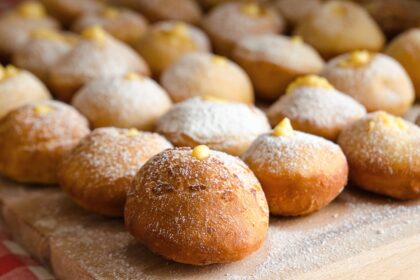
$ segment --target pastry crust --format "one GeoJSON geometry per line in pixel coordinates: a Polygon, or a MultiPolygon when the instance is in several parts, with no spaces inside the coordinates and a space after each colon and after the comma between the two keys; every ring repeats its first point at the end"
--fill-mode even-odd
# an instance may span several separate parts
{"type": "Polygon", "coordinates": [[[420,128],[413,124],[400,118],[395,117],[384,112],[378,112],[369,114],[365,117],[357,121],[343,130],[339,137],[338,142],[346,155],[349,162],[350,170],[350,179],[357,185],[366,190],[400,199],[413,199],[420,198],[420,128]]]}
{"type": "Polygon", "coordinates": [[[168,92],[174,102],[180,102],[195,96],[211,96],[222,99],[253,104],[254,100],[253,88],[250,80],[245,72],[235,63],[223,57],[204,53],[194,53],[188,54],[181,58],[169,67],[163,74],[161,78],[161,84],[168,92]]]}
{"type": "Polygon", "coordinates": [[[239,159],[217,151],[210,151],[207,157],[200,159],[194,158],[192,149],[184,147],[167,150],[155,156],[144,165],[136,176],[133,186],[128,195],[124,213],[126,226],[130,233],[152,251],[168,259],[178,262],[196,265],[202,265],[214,263],[226,263],[240,260],[258,249],[265,239],[268,227],[268,209],[266,199],[259,183],[249,168],[239,159]]]}
{"type": "Polygon", "coordinates": [[[147,62],[150,67],[154,77],[158,78],[170,65],[183,56],[189,53],[196,52],[210,52],[210,44],[206,34],[199,29],[191,25],[185,23],[172,21],[166,21],[153,24],[139,42],[136,49],[147,62]]]}
{"type": "Polygon", "coordinates": [[[101,127],[112,126],[124,128],[136,128],[140,130],[153,130],[158,119],[170,109],[172,103],[168,95],[156,82],[149,78],[138,76],[125,75],[124,77],[103,78],[91,81],[79,91],[77,92],[72,101],[72,105],[88,118],[92,126],[96,128],[101,127]]]}
{"type": "Polygon", "coordinates": [[[345,156],[339,147],[332,142],[310,134],[295,131],[289,136],[276,136],[272,134],[265,134],[259,137],[255,141],[242,157],[260,181],[267,198],[271,214],[286,216],[295,216],[308,214],[318,210],[327,205],[340,194],[347,182],[348,168],[345,156]]]}
{"type": "MultiPolygon", "coordinates": [[[[368,112],[373,112],[379,110],[383,110],[395,115],[403,115],[410,107],[414,101],[415,95],[413,85],[409,77],[401,65],[393,58],[383,54],[377,53],[367,53],[363,51],[344,54],[337,57],[329,61],[321,73],[335,88],[351,96],[365,106],[368,112]],[[352,59],[359,56],[366,57],[366,61],[362,61],[360,65],[351,65],[352,59]],[[349,61],[350,65],[346,65],[349,61]]],[[[358,61],[357,58],[353,63],[358,61]]]]}
{"type": "Polygon", "coordinates": [[[109,35],[99,27],[94,27],[84,30],[93,33],[93,38],[84,38],[67,54],[58,61],[50,71],[49,76],[49,84],[57,98],[63,101],[69,102],[77,90],[90,81],[99,78],[107,78],[117,76],[122,76],[128,72],[132,72],[144,75],[149,75],[149,69],[146,63],[136,52],[126,45],[109,35]],[[99,38],[95,38],[96,34],[99,38]]]}
{"type": "Polygon", "coordinates": [[[24,70],[18,70],[18,72],[15,76],[4,79],[0,79],[0,119],[7,115],[11,111],[29,103],[51,99],[51,96],[48,90],[43,83],[36,78],[33,74],[24,70]]]}
{"type": "Polygon", "coordinates": [[[81,139],[89,133],[87,120],[74,109],[64,103],[53,101],[44,101],[30,104],[19,108],[13,111],[0,121],[0,174],[21,183],[30,183],[51,184],[57,182],[57,171],[58,165],[64,155],[70,151],[81,139]]]}
{"type": "Polygon", "coordinates": [[[271,129],[265,114],[254,106],[241,103],[199,98],[195,97],[175,105],[157,122],[157,131],[163,135],[168,139],[176,146],[183,146],[194,147],[200,144],[204,144],[213,149],[218,150],[234,155],[241,155],[260,134],[268,132],[271,129]]]}
{"type": "Polygon", "coordinates": [[[156,133],[141,132],[130,129],[104,128],[95,130],[81,141],[63,160],[60,165],[58,173],[58,180],[62,189],[71,196],[71,198],[81,206],[86,209],[100,214],[112,216],[122,216],[126,197],[126,192],[131,185],[134,177],[137,172],[146,161],[156,154],[173,146],[166,139],[156,133]]]}
{"type": "Polygon", "coordinates": [[[304,43],[299,37],[289,37],[271,34],[266,34],[257,36],[249,36],[240,41],[236,46],[232,54],[233,59],[248,73],[256,90],[257,95],[262,98],[268,100],[275,100],[280,96],[284,94],[286,87],[292,80],[301,75],[310,74],[318,74],[324,66],[324,62],[317,52],[309,45],[304,43]]]}
{"type": "Polygon", "coordinates": [[[219,5],[211,10],[207,16],[203,20],[202,25],[204,29],[209,36],[216,53],[230,57],[233,49],[235,45],[238,41],[246,36],[256,35],[281,33],[285,29],[282,17],[271,8],[257,3],[241,3],[230,2],[219,5]]]}

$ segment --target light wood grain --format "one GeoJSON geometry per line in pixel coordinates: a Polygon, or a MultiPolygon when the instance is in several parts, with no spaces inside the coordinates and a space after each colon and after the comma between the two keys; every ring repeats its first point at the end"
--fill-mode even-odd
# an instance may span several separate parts
{"type": "Polygon", "coordinates": [[[299,218],[285,218],[271,217],[269,236],[263,247],[256,253],[242,261],[226,265],[213,265],[205,267],[196,267],[178,264],[165,260],[153,254],[133,239],[125,230],[122,219],[110,219],[86,212],[71,202],[69,198],[56,187],[44,188],[23,186],[0,181],[0,199],[4,219],[15,239],[21,243],[37,258],[50,265],[59,279],[221,279],[225,278],[290,279],[412,279],[420,273],[418,264],[420,260],[420,201],[398,202],[382,197],[369,194],[353,188],[347,190],[329,206],[315,214],[299,218]]]}

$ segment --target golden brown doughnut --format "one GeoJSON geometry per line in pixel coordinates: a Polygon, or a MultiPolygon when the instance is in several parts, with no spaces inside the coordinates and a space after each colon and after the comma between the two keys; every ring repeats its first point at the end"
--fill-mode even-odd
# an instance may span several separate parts
{"type": "Polygon", "coordinates": [[[140,132],[134,129],[101,128],[95,130],[87,136],[62,160],[58,172],[58,181],[61,187],[74,201],[87,210],[110,216],[122,216],[126,197],[126,192],[131,185],[134,177],[142,165],[150,158],[156,154],[173,146],[167,140],[158,134],[146,132],[140,132]]]}
{"type": "Polygon", "coordinates": [[[112,126],[124,128],[136,128],[140,130],[153,130],[157,119],[167,112],[170,108],[172,103],[168,95],[156,82],[149,78],[140,76],[133,73],[129,73],[122,77],[105,78],[94,80],[86,84],[82,89],[77,92],[72,101],[73,106],[89,119],[92,126],[96,128],[101,127],[112,126]]]}
{"type": "Polygon", "coordinates": [[[356,51],[354,52],[341,55],[329,61],[321,73],[331,84],[339,90],[351,96],[365,106],[368,112],[383,110],[396,115],[402,115],[409,109],[413,102],[415,96],[414,89],[409,77],[401,65],[394,59],[386,55],[378,53],[372,53],[365,51],[356,51]]]}
{"type": "Polygon", "coordinates": [[[26,69],[34,74],[44,82],[48,82],[48,75],[51,68],[62,57],[71,51],[79,39],[76,35],[69,33],[65,33],[49,29],[41,28],[33,31],[29,40],[26,45],[21,48],[14,53],[12,61],[17,66],[26,69]]]}
{"type": "Polygon", "coordinates": [[[132,45],[136,44],[145,33],[147,29],[148,24],[145,18],[140,14],[128,9],[108,6],[94,13],[88,13],[81,17],[73,24],[72,29],[77,32],[80,32],[84,29],[90,26],[96,25],[100,26],[110,34],[116,38],[128,44],[132,45]]]}
{"type": "Polygon", "coordinates": [[[79,140],[88,134],[89,130],[87,120],[74,109],[72,107],[60,102],[52,101],[42,101],[23,106],[11,112],[0,121],[0,174],[6,177],[22,183],[34,183],[51,184],[57,182],[57,171],[58,165],[64,155],[70,151],[74,146],[78,144],[79,140]]]}
{"type": "Polygon", "coordinates": [[[280,122],[283,118],[288,118],[295,129],[320,136],[330,140],[335,141],[342,129],[348,125],[366,114],[366,110],[362,105],[352,98],[335,89],[326,79],[313,75],[303,76],[298,78],[288,86],[287,93],[272,105],[267,112],[271,125],[274,126],[280,122]]]}
{"type": "Polygon", "coordinates": [[[384,36],[378,26],[365,10],[357,4],[349,1],[327,1],[321,7],[302,19],[297,26],[294,33],[302,37],[304,41],[310,44],[316,49],[326,58],[330,58],[337,55],[355,50],[364,49],[372,51],[378,51],[383,47],[384,41],[384,36]]]}
{"type": "Polygon", "coordinates": [[[173,63],[187,53],[196,52],[206,52],[210,51],[210,44],[208,38],[202,31],[195,27],[181,22],[165,21],[157,23],[150,27],[150,28],[139,42],[137,46],[137,50],[141,55],[146,60],[150,67],[154,76],[159,77],[163,71],[169,67],[173,63]]]}
{"type": "Polygon", "coordinates": [[[324,207],[340,194],[347,182],[348,172],[348,167],[345,156],[338,145],[319,137],[293,130],[288,119],[283,119],[271,134],[265,134],[257,138],[242,157],[260,181],[267,198],[271,214],[277,215],[292,216],[308,214],[318,210],[324,207]]]}
{"type": "Polygon", "coordinates": [[[241,3],[229,2],[220,5],[211,10],[202,22],[202,26],[209,36],[216,52],[229,57],[235,45],[238,41],[246,36],[278,33],[284,31],[284,21],[280,15],[272,8],[256,3],[241,3]]]}
{"type": "Polygon", "coordinates": [[[64,101],[70,101],[75,92],[88,82],[97,78],[108,78],[116,76],[121,76],[129,72],[133,72],[145,75],[149,74],[148,66],[138,54],[128,46],[109,35],[101,28],[97,26],[86,28],[82,33],[82,40],[66,55],[59,60],[51,69],[49,77],[49,84],[57,98],[64,101]]]}
{"type": "Polygon", "coordinates": [[[270,34],[255,36],[249,36],[240,41],[235,48],[232,55],[234,60],[247,72],[251,79],[259,97],[269,100],[275,100],[284,93],[286,87],[292,80],[301,75],[310,74],[318,74],[324,65],[324,62],[317,52],[309,45],[303,43],[300,37],[294,37],[290,38],[285,36],[270,34]]]}
{"type": "Polygon", "coordinates": [[[194,24],[198,23],[201,19],[202,15],[200,8],[197,3],[193,0],[152,0],[154,1],[146,0],[130,0],[133,2],[131,6],[136,9],[147,17],[150,21],[154,22],[168,20],[173,20],[186,22],[194,24]]]}
{"type": "Polygon", "coordinates": [[[168,92],[174,102],[179,102],[195,96],[212,96],[228,100],[253,104],[254,100],[254,96],[251,82],[246,73],[237,65],[233,62],[223,57],[206,53],[192,53],[186,55],[175,62],[165,71],[161,77],[161,84],[168,92]]]}
{"type": "Polygon", "coordinates": [[[400,35],[391,42],[385,51],[385,53],[391,56],[397,60],[404,68],[407,72],[410,77],[415,89],[417,97],[420,98],[420,36],[420,23],[418,28],[412,29],[407,31],[400,35]]]}
{"type": "Polygon", "coordinates": [[[322,0],[274,0],[274,6],[278,9],[281,14],[290,24],[295,25],[306,16],[310,13],[320,8],[322,4],[322,0]]]}
{"type": "Polygon", "coordinates": [[[25,1],[12,10],[0,16],[0,59],[9,60],[12,54],[26,44],[30,37],[31,32],[39,28],[59,29],[59,25],[55,19],[48,17],[45,10],[44,6],[35,1],[25,1]]]}
{"type": "Polygon", "coordinates": [[[157,124],[157,131],[163,135],[168,139],[176,146],[183,146],[194,147],[200,144],[204,144],[213,149],[218,150],[234,155],[241,155],[259,135],[267,132],[271,129],[265,114],[254,106],[242,103],[232,102],[211,97],[205,97],[203,98],[195,97],[174,105],[164,116],[160,118],[157,124]]]}
{"type": "Polygon", "coordinates": [[[338,139],[338,143],[345,153],[349,163],[350,171],[350,179],[357,185],[366,190],[400,199],[413,199],[420,198],[420,128],[413,124],[398,117],[395,117],[382,111],[372,113],[348,126],[341,133],[338,139]]]}
{"type": "Polygon", "coordinates": [[[42,101],[51,99],[51,96],[48,90],[41,81],[38,80],[34,75],[27,71],[18,69],[11,65],[4,67],[0,64],[0,119],[2,118],[11,111],[26,104],[37,101],[42,101]]]}
{"type": "Polygon", "coordinates": [[[155,156],[146,163],[135,177],[133,185],[128,194],[124,215],[126,226],[130,233],[150,250],[166,258],[177,262],[198,265],[217,263],[226,263],[240,260],[258,249],[264,241],[268,227],[268,209],[266,199],[259,183],[249,168],[239,159],[220,152],[210,150],[205,146],[199,146],[193,150],[189,148],[181,148],[169,149],[155,156]]]}

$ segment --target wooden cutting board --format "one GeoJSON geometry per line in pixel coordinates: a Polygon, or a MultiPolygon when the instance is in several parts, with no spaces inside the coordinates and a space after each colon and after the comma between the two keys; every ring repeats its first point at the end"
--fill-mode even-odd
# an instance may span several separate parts
{"type": "Polygon", "coordinates": [[[24,186],[0,180],[0,197],[3,217],[13,237],[24,246],[39,260],[50,266],[59,279],[205,279],[333,279],[419,279],[420,269],[420,201],[399,202],[370,194],[354,188],[348,188],[331,205],[317,213],[299,218],[285,218],[271,217],[268,238],[264,245],[259,251],[242,261],[226,265],[214,265],[203,267],[197,267],[179,264],[165,260],[153,254],[133,239],[125,230],[122,219],[111,219],[88,213],[77,206],[63,193],[56,187],[24,186]]]}

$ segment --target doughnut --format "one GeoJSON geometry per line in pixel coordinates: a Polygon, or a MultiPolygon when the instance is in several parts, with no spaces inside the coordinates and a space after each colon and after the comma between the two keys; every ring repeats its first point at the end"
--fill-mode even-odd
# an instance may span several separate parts
{"type": "MultiPolygon", "coordinates": [[[[197,2],[201,5],[203,9],[208,10],[209,10],[214,7],[223,3],[232,2],[237,1],[235,2],[240,2],[247,3],[252,2],[248,0],[197,0],[197,2]]],[[[261,3],[268,2],[268,0],[253,0],[251,1],[261,3]]]]}
{"type": "Polygon", "coordinates": [[[259,135],[270,131],[270,126],[265,114],[254,106],[241,103],[231,102],[209,96],[203,98],[195,97],[174,105],[169,111],[158,120],[157,125],[157,131],[168,139],[176,146],[183,146],[194,147],[200,144],[208,145],[212,149],[222,151],[234,155],[241,155],[259,135]]]}
{"type": "Polygon", "coordinates": [[[409,109],[413,102],[415,96],[414,89],[409,77],[401,65],[395,59],[383,54],[364,51],[357,51],[341,55],[329,61],[326,65],[321,73],[331,84],[339,90],[351,96],[365,106],[368,112],[383,110],[395,115],[402,115],[409,109]]]}
{"type": "Polygon", "coordinates": [[[132,0],[132,7],[136,9],[148,18],[150,21],[155,22],[169,20],[181,21],[193,24],[197,24],[201,19],[202,13],[198,5],[195,0],[152,0],[154,1],[146,0],[132,0]]]}
{"type": "Polygon", "coordinates": [[[42,0],[43,4],[45,5],[48,12],[61,21],[64,25],[69,26],[77,19],[85,14],[94,12],[99,11],[103,8],[105,1],[99,0],[42,0]]]}
{"type": "Polygon", "coordinates": [[[192,53],[184,56],[171,65],[168,69],[164,71],[161,77],[161,84],[168,92],[174,102],[179,102],[195,96],[212,96],[228,100],[252,104],[254,101],[254,95],[251,82],[246,73],[235,63],[221,56],[204,53],[192,53]]]}
{"type": "Polygon", "coordinates": [[[34,75],[29,72],[17,68],[11,65],[4,67],[0,65],[0,119],[2,118],[10,112],[17,108],[32,102],[48,100],[51,99],[51,95],[43,83],[38,80],[34,75]]]}
{"type": "Polygon", "coordinates": [[[210,44],[208,38],[202,31],[195,27],[182,22],[166,21],[154,24],[150,28],[139,42],[136,48],[140,54],[147,62],[151,68],[152,72],[155,77],[159,77],[164,70],[173,63],[187,53],[196,52],[210,52],[210,44]]]}
{"type": "Polygon", "coordinates": [[[72,50],[78,40],[77,36],[70,33],[65,33],[50,29],[42,28],[33,31],[29,40],[26,45],[16,51],[12,58],[13,64],[31,72],[44,82],[48,83],[48,75],[51,68],[59,59],[72,50]]]}
{"type": "Polygon", "coordinates": [[[18,108],[8,114],[0,122],[0,175],[21,183],[53,184],[57,182],[57,167],[62,158],[85,136],[90,132],[87,120],[74,109],[72,107],[60,102],[54,101],[39,101],[18,108]]]}
{"type": "Polygon", "coordinates": [[[73,24],[72,29],[75,31],[80,33],[84,29],[93,25],[99,25],[110,34],[116,38],[128,44],[132,45],[136,44],[145,33],[148,25],[146,19],[141,15],[131,10],[123,8],[119,8],[108,6],[94,13],[88,13],[81,17],[73,24]]]}
{"type": "Polygon", "coordinates": [[[323,60],[313,48],[302,41],[300,37],[294,37],[290,38],[285,36],[270,34],[251,36],[242,39],[236,46],[233,52],[232,57],[249,75],[259,97],[268,100],[275,100],[284,93],[286,87],[292,80],[301,75],[319,73],[324,65],[323,60]]]}
{"type": "Polygon", "coordinates": [[[277,14],[275,10],[257,3],[241,3],[229,2],[220,5],[211,10],[202,21],[202,26],[209,36],[216,53],[226,56],[230,56],[236,42],[245,37],[245,36],[281,33],[284,29],[284,21],[281,16],[277,14]]]}
{"type": "Polygon", "coordinates": [[[420,199],[420,127],[413,124],[398,117],[393,116],[383,111],[373,113],[369,114],[345,128],[341,133],[338,139],[338,143],[344,152],[348,160],[350,169],[350,180],[358,186],[368,191],[392,197],[398,199],[420,199]]]}
{"type": "Polygon", "coordinates": [[[140,76],[134,73],[128,73],[122,77],[105,78],[94,80],[86,84],[81,90],[77,92],[72,101],[72,105],[82,113],[90,122],[91,126],[95,128],[100,127],[113,126],[123,128],[136,128],[140,130],[153,130],[158,119],[170,109],[172,103],[168,95],[156,82],[149,78],[140,76]]]}
{"type": "Polygon", "coordinates": [[[294,31],[295,35],[301,36],[304,40],[320,52],[323,57],[328,58],[344,53],[356,50],[363,49],[374,51],[378,51],[384,46],[384,36],[376,23],[364,9],[357,4],[349,1],[327,1],[318,9],[312,12],[298,23],[294,31]]]}
{"type": "Polygon", "coordinates": [[[60,164],[58,172],[58,181],[61,188],[80,206],[90,211],[101,214],[111,216],[122,216],[123,214],[126,197],[126,192],[131,185],[134,177],[140,168],[148,159],[166,149],[172,148],[171,144],[161,136],[155,133],[141,132],[135,129],[103,128],[96,129],[87,136],[66,156],[65,156],[60,164]]]}
{"type": "Polygon", "coordinates": [[[366,109],[359,103],[349,96],[337,90],[324,78],[313,75],[303,76],[298,78],[288,86],[286,95],[283,96],[270,107],[267,113],[272,126],[276,126],[283,118],[288,118],[295,129],[320,136],[330,140],[335,141],[342,129],[348,125],[366,114],[366,109]]]}
{"type": "Polygon", "coordinates": [[[192,149],[187,147],[168,149],[150,159],[140,170],[135,177],[132,187],[128,193],[124,213],[126,227],[131,234],[145,246],[155,253],[171,260],[182,263],[197,265],[203,265],[215,263],[228,263],[242,259],[258,249],[263,243],[267,233],[269,219],[267,202],[259,183],[249,168],[239,159],[220,152],[211,150],[206,146],[202,145],[192,149]]]}
{"type": "Polygon", "coordinates": [[[420,125],[420,115],[418,115],[416,121],[416,123],[419,127],[420,125]]]}
{"type": "Polygon", "coordinates": [[[274,6],[287,21],[289,23],[294,26],[301,20],[310,13],[320,8],[322,4],[322,0],[274,0],[274,6]]]}
{"type": "Polygon", "coordinates": [[[415,89],[418,98],[420,98],[420,36],[420,24],[419,28],[415,28],[407,31],[400,35],[391,42],[386,49],[385,53],[389,55],[398,61],[404,68],[410,77],[415,89]]]}
{"type": "Polygon", "coordinates": [[[86,29],[82,32],[82,38],[78,44],[66,55],[59,60],[50,71],[49,80],[49,84],[57,98],[63,101],[70,101],[75,92],[88,82],[97,78],[106,78],[123,75],[129,72],[133,72],[145,75],[149,75],[149,70],[147,65],[144,61],[136,52],[126,45],[110,36],[100,26],[93,26],[86,29]]]}
{"type": "Polygon", "coordinates": [[[45,10],[44,6],[38,2],[32,1],[26,1],[17,6],[16,8],[5,13],[0,16],[0,60],[8,61],[13,53],[25,45],[29,39],[32,31],[39,28],[59,29],[59,25],[55,19],[48,17],[45,10]]]}
{"type": "Polygon", "coordinates": [[[323,138],[294,130],[289,121],[286,117],[275,128],[271,133],[263,134],[256,139],[242,157],[260,181],[268,202],[270,213],[275,215],[290,216],[295,216],[308,214],[323,208],[339,195],[347,183],[348,175],[348,167],[346,158],[339,146],[323,138]]]}

